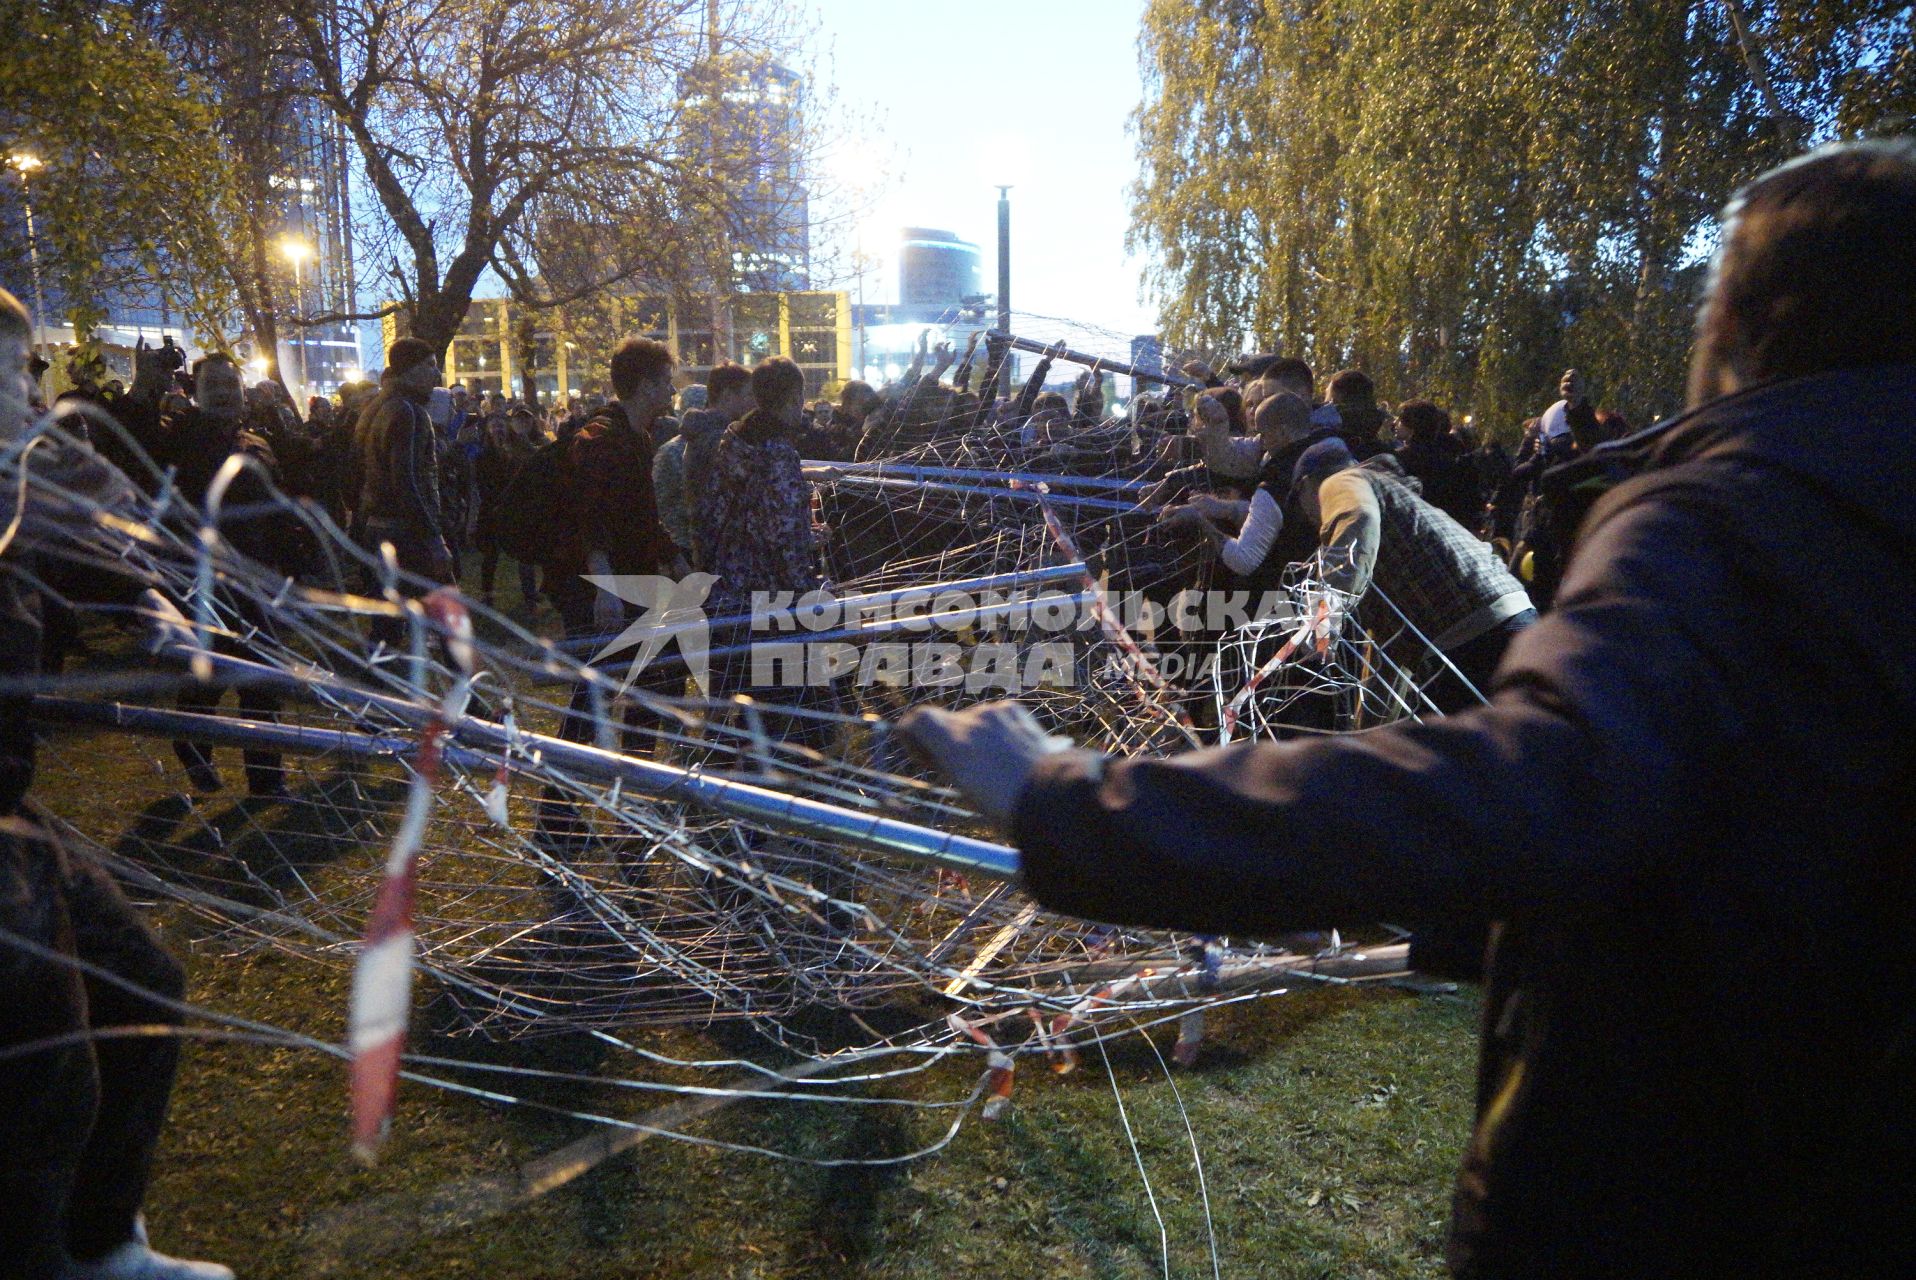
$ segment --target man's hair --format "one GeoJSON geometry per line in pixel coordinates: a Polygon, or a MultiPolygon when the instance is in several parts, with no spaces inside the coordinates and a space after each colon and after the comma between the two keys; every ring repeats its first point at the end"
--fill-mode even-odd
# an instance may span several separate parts
{"type": "Polygon", "coordinates": [[[748,389],[753,383],[753,374],[740,364],[728,361],[714,366],[707,380],[707,404],[712,405],[736,391],[748,389]]]}
{"type": "Polygon", "coordinates": [[[610,360],[609,373],[614,395],[617,399],[624,399],[635,393],[643,382],[670,374],[676,364],[675,357],[666,345],[655,340],[630,336],[616,348],[610,360]]]}
{"type": "Polygon", "coordinates": [[[1398,408],[1397,415],[1410,439],[1421,441],[1433,441],[1447,435],[1451,429],[1451,420],[1447,412],[1429,400],[1423,399],[1414,399],[1403,402],[1398,408]]]}
{"type": "Polygon", "coordinates": [[[431,344],[417,336],[407,336],[398,339],[388,348],[385,369],[381,377],[394,378],[402,376],[413,368],[435,359],[437,354],[431,344]]]}
{"type": "Polygon", "coordinates": [[[29,340],[33,337],[32,318],[27,310],[14,295],[4,289],[0,289],[0,335],[29,340]]]}
{"type": "Polygon", "coordinates": [[[1350,369],[1339,372],[1331,379],[1327,387],[1328,395],[1333,403],[1373,404],[1375,400],[1375,388],[1372,379],[1361,370],[1350,369]]]}
{"type": "Polygon", "coordinates": [[[1033,403],[1034,412],[1040,412],[1050,409],[1067,412],[1069,407],[1067,400],[1062,393],[1055,391],[1044,391],[1037,396],[1033,403]]]}
{"type": "Polygon", "coordinates": [[[1227,387],[1210,392],[1211,396],[1224,408],[1233,430],[1241,432],[1246,428],[1243,397],[1237,388],[1227,387]]]}
{"type": "Polygon", "coordinates": [[[1315,375],[1310,365],[1298,357],[1284,357],[1274,361],[1264,369],[1261,376],[1264,380],[1290,383],[1310,389],[1315,388],[1315,375]]]}
{"type": "Polygon", "coordinates": [[[237,360],[230,354],[225,352],[215,351],[204,355],[192,364],[192,374],[196,382],[205,369],[214,364],[221,364],[231,367],[237,371],[239,367],[237,360]]]}
{"type": "Polygon", "coordinates": [[[1908,140],[1874,140],[1825,146],[1765,174],[1738,192],[1725,211],[1723,239],[1700,316],[1688,398],[1693,406],[1714,398],[1727,388],[1730,373],[1739,384],[1753,385],[1837,370],[1916,362],[1916,167],[1916,144],[1908,140]]]}
{"type": "Polygon", "coordinates": [[[1260,402],[1254,414],[1253,423],[1255,431],[1260,436],[1272,428],[1279,430],[1286,441],[1295,440],[1308,433],[1311,407],[1308,401],[1291,391],[1277,391],[1260,402]]]}
{"type": "Polygon", "coordinates": [[[773,356],[762,361],[751,371],[750,380],[754,400],[759,407],[769,409],[783,405],[795,397],[803,399],[805,387],[803,371],[792,361],[785,357],[773,356]]]}
{"type": "Polygon", "coordinates": [[[850,380],[842,387],[838,401],[839,407],[852,408],[861,404],[869,407],[879,402],[882,398],[876,390],[867,382],[860,380],[850,380]]]}

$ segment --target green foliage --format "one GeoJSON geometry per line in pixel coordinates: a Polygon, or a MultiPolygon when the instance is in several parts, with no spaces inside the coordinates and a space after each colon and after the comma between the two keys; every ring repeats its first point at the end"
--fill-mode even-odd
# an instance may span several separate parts
{"type": "Polygon", "coordinates": [[[1740,39],[1726,4],[1642,0],[1152,0],[1139,42],[1147,95],[1135,118],[1142,172],[1134,191],[1132,246],[1148,251],[1170,341],[1196,347],[1256,346],[1301,354],[1321,370],[1361,365],[1388,395],[1435,394],[1506,431],[1537,408],[1566,364],[1584,368],[1600,398],[1639,421],[1678,407],[1692,313],[1717,212],[1736,187],[1813,140],[1906,128],[1916,76],[1907,7],[1880,2],[1741,4],[1746,38],[1740,39]]]}
{"type": "MultiPolygon", "coordinates": [[[[43,163],[29,175],[42,274],[71,301],[70,318],[83,338],[103,317],[92,301],[110,284],[167,279],[171,301],[207,341],[223,345],[223,320],[232,303],[217,267],[233,226],[227,156],[205,86],[178,68],[141,26],[128,6],[69,3],[64,0],[0,0],[0,86],[0,138],[9,154],[32,154],[43,163]]],[[[10,284],[24,291],[23,245],[8,247],[10,284]]]]}

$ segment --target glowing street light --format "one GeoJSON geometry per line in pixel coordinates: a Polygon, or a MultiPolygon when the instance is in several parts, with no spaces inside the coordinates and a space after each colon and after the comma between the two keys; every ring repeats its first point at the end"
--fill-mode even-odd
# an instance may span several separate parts
{"type": "Polygon", "coordinates": [[[8,164],[20,174],[34,289],[33,348],[37,354],[43,344],[42,319],[45,309],[34,215],[30,192],[29,175],[43,167],[44,163],[39,157],[27,152],[16,152],[9,155],[8,164]]]}
{"type": "MultiPolygon", "coordinates": [[[[278,246],[281,253],[292,264],[295,278],[294,312],[304,312],[302,265],[316,256],[313,247],[305,240],[290,236],[282,239],[278,246]]],[[[302,334],[294,333],[293,340],[297,351],[300,394],[302,398],[307,394],[307,369],[305,347],[302,334]]]]}

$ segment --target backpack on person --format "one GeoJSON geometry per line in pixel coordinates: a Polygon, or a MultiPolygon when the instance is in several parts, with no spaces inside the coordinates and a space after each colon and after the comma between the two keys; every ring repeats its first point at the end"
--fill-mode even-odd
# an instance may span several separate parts
{"type": "Polygon", "coordinates": [[[559,519],[570,473],[569,440],[554,440],[539,446],[520,464],[499,499],[494,531],[499,549],[522,564],[546,565],[560,548],[559,519]]]}

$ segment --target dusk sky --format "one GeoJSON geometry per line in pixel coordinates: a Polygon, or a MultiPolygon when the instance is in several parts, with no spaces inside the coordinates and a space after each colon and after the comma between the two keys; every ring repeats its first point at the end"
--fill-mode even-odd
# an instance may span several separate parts
{"type": "Polygon", "coordinates": [[[895,301],[891,270],[901,225],[946,228],[981,246],[985,290],[995,289],[996,183],[1013,183],[1013,302],[1017,308],[1132,333],[1155,331],[1155,311],[1139,300],[1140,263],[1125,254],[1129,185],[1137,170],[1126,121],[1141,97],[1135,40],[1145,0],[981,0],[949,5],[904,6],[893,0],[810,0],[818,16],[817,73],[835,86],[840,106],[857,122],[826,160],[827,179],[875,186],[873,210],[860,221],[864,251],[884,261],[864,282],[867,301],[895,301]]]}

